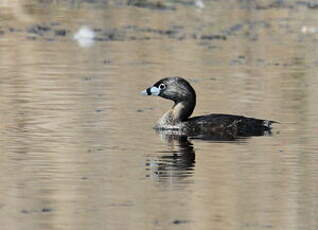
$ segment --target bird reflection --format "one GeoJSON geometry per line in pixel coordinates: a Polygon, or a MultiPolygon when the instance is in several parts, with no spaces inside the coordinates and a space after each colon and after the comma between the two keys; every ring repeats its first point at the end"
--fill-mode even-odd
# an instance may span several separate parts
{"type": "Polygon", "coordinates": [[[193,146],[193,144],[189,141],[187,136],[169,135],[170,134],[160,133],[162,140],[166,142],[170,150],[161,151],[158,153],[163,154],[158,157],[149,159],[148,160],[146,165],[149,172],[147,176],[150,177],[156,178],[161,181],[163,180],[165,181],[174,178],[178,178],[177,183],[186,183],[186,180],[182,180],[192,175],[195,163],[195,152],[193,146]]]}
{"type": "MultiPolygon", "coordinates": [[[[146,177],[150,177],[158,179],[160,181],[168,181],[178,183],[185,183],[190,181],[184,179],[191,177],[193,173],[195,165],[195,152],[193,144],[191,140],[199,139],[204,141],[217,142],[229,142],[234,143],[247,141],[245,140],[250,137],[241,137],[230,135],[223,133],[219,133],[218,135],[205,133],[202,133],[191,136],[184,135],[184,134],[177,130],[156,130],[162,141],[164,141],[167,145],[168,149],[163,151],[158,151],[159,155],[154,156],[150,156],[146,164],[148,173],[146,177]]],[[[266,135],[265,132],[261,134],[254,136],[266,135]]],[[[266,134],[270,136],[270,133],[266,134]]]]}

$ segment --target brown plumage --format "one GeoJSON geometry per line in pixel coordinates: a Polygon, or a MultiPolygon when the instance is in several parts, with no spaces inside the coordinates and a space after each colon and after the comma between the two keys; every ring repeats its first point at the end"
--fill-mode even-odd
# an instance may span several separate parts
{"type": "Polygon", "coordinates": [[[264,135],[265,132],[270,132],[271,128],[271,124],[277,122],[245,117],[244,116],[223,114],[212,114],[194,117],[190,118],[196,104],[196,95],[194,90],[190,84],[185,79],[178,77],[170,77],[159,80],[151,87],[143,91],[142,94],[147,95],[153,95],[174,101],[173,107],[162,116],[156,124],[155,129],[164,130],[173,130],[183,135],[196,136],[204,135],[233,136],[245,136],[264,135]]]}

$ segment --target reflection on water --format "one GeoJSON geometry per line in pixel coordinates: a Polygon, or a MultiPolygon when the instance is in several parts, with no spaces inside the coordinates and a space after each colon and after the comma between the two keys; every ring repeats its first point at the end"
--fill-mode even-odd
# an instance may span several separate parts
{"type": "Polygon", "coordinates": [[[317,23],[317,4],[312,1],[238,1],[151,1],[101,0],[47,1],[9,0],[0,2],[0,216],[1,229],[10,230],[131,229],[231,229],[257,230],[262,229],[317,229],[318,177],[318,132],[317,23]],[[274,127],[272,135],[226,139],[218,137],[188,137],[165,133],[156,134],[151,128],[171,103],[159,98],[147,101],[137,93],[147,84],[167,76],[181,76],[189,79],[197,93],[197,107],[194,115],[217,113],[235,114],[277,120],[283,123],[274,127]],[[82,37],[87,37],[95,44],[82,49],[73,37],[84,25],[89,28],[82,37]]]}
{"type": "Polygon", "coordinates": [[[190,177],[193,173],[194,168],[195,164],[195,152],[192,143],[189,141],[187,136],[183,136],[167,135],[162,133],[161,138],[168,144],[169,150],[158,152],[161,154],[155,160],[153,156],[149,156],[146,163],[147,169],[150,174],[147,175],[147,177],[151,177],[158,178],[160,181],[169,180],[173,178],[179,178],[179,181],[173,183],[182,183],[182,179],[186,177],[190,177]]]}
{"type": "MultiPolygon", "coordinates": [[[[185,181],[184,178],[191,177],[195,168],[195,157],[196,155],[193,143],[189,140],[192,139],[193,141],[198,140],[207,141],[211,143],[215,142],[216,143],[246,143],[250,137],[238,137],[223,135],[222,134],[218,135],[205,135],[203,134],[199,136],[188,136],[180,134],[178,131],[172,130],[156,130],[156,132],[159,136],[161,140],[167,145],[168,149],[163,151],[158,151],[157,153],[158,155],[149,154],[147,160],[146,169],[149,173],[145,177],[150,177],[158,180],[158,182],[162,182],[166,181],[171,182],[172,179],[174,184],[191,183],[193,182],[185,181]]],[[[271,132],[269,130],[264,136],[271,136],[271,132]]]]}

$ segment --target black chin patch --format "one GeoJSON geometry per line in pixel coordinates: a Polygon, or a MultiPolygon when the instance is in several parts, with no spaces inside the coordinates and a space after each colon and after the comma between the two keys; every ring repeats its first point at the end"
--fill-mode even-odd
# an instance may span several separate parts
{"type": "Polygon", "coordinates": [[[151,95],[151,88],[147,88],[146,91],[147,95],[151,95]]]}

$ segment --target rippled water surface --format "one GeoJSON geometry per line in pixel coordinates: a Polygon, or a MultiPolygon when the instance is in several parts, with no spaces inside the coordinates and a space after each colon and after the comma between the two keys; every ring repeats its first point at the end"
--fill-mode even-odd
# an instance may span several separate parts
{"type": "Polygon", "coordinates": [[[218,229],[222,230],[237,229],[302,229],[318,229],[318,102],[318,68],[318,5],[313,1],[151,1],[4,1],[0,5],[0,198],[0,223],[3,230],[122,229],[218,229]],[[171,102],[155,97],[142,97],[139,92],[165,76],[183,76],[189,80],[197,92],[197,106],[194,114],[227,113],[281,121],[274,126],[272,135],[238,139],[230,141],[177,138],[155,132],[152,128],[158,118],[171,106],[171,102]]]}

